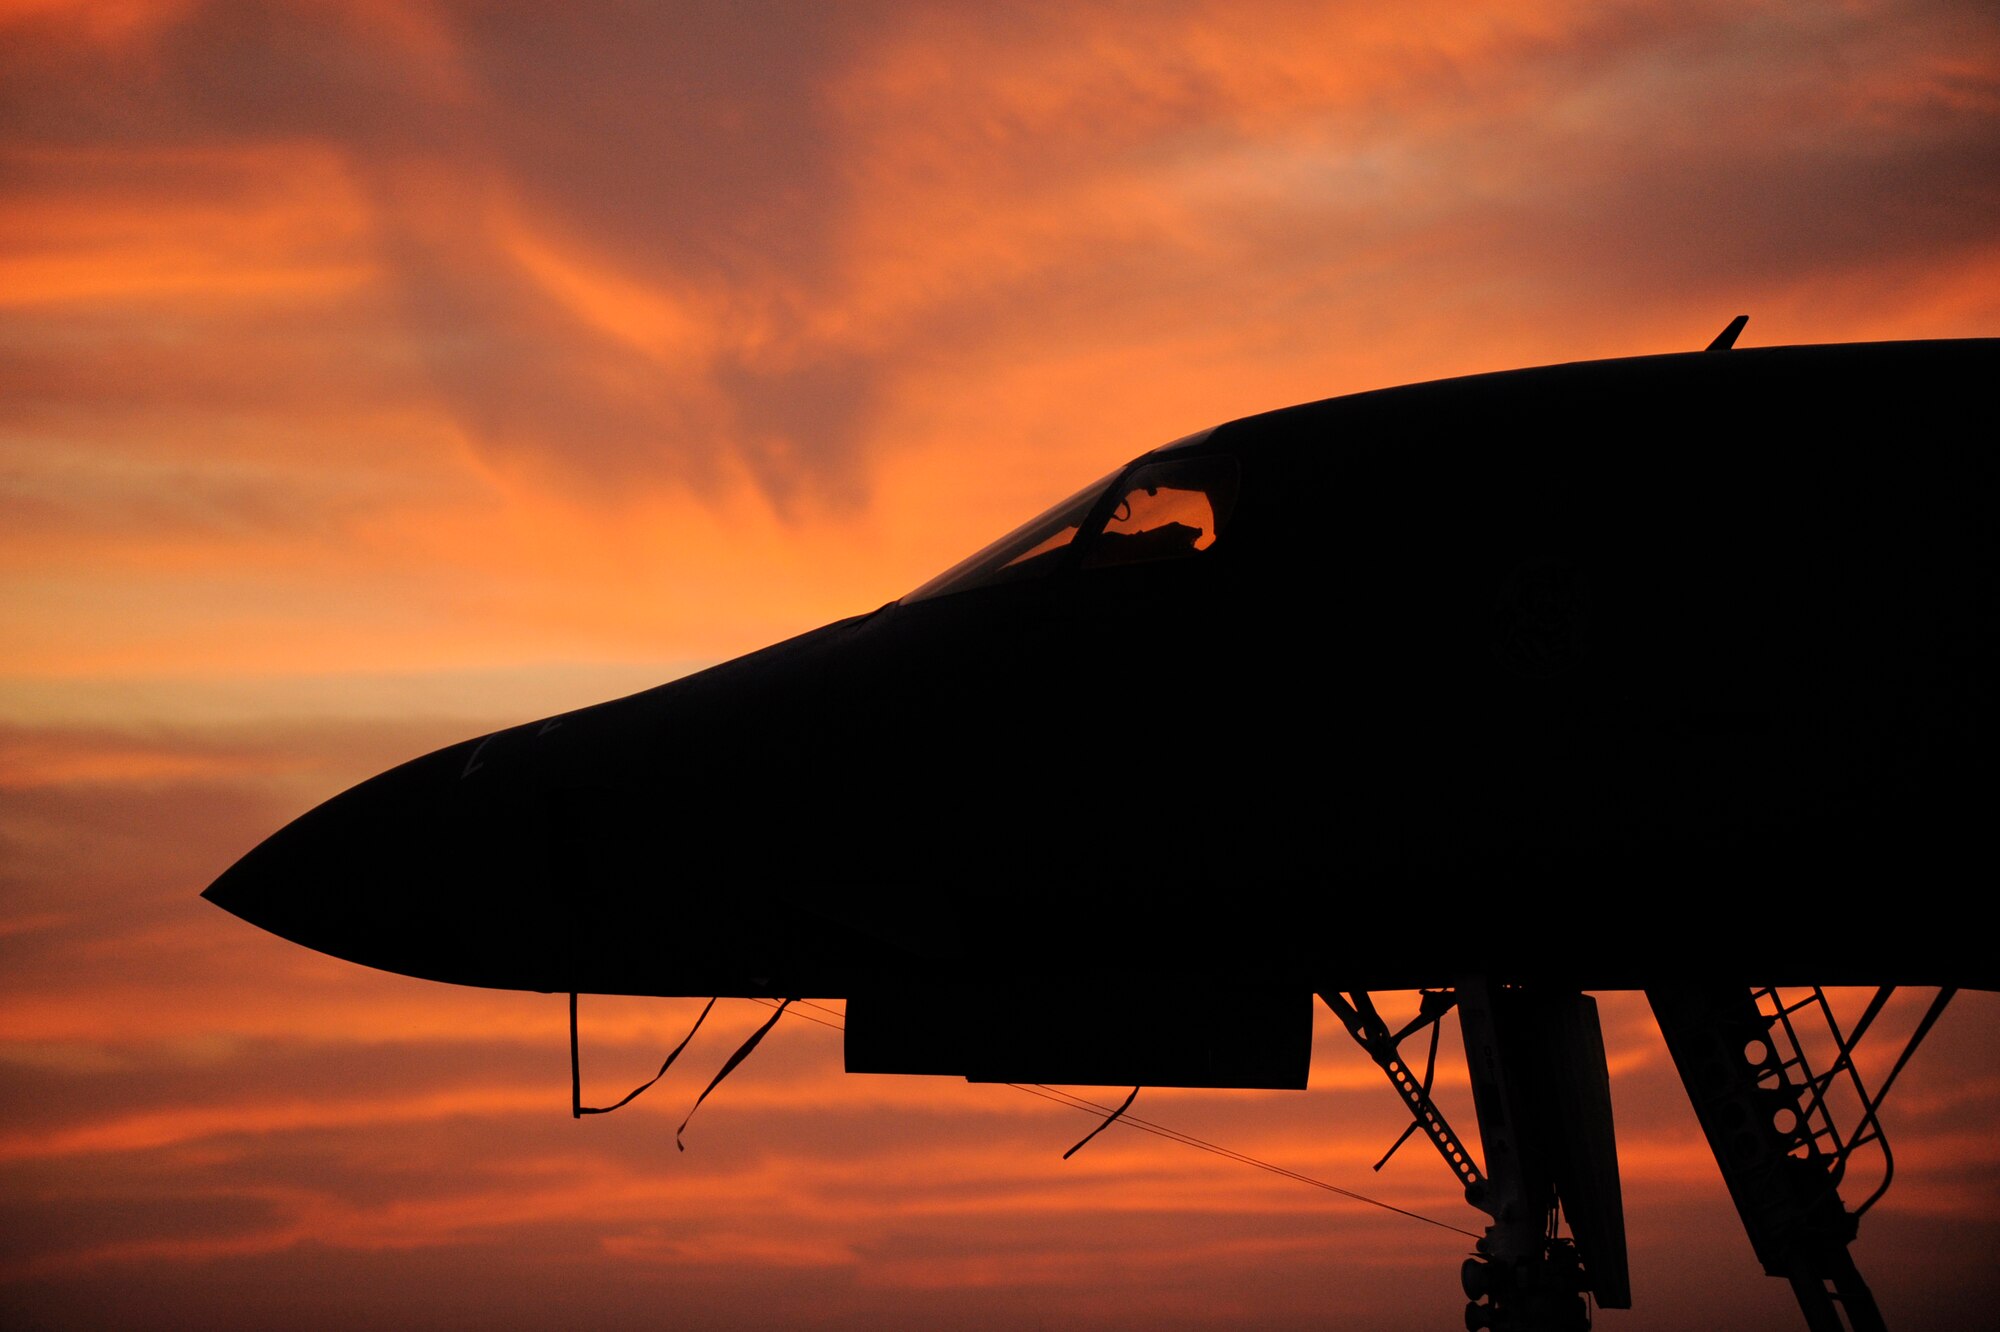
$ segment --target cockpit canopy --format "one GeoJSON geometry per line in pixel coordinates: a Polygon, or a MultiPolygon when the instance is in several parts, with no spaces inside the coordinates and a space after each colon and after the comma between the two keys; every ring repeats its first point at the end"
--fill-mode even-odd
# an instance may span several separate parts
{"type": "Polygon", "coordinates": [[[1222,537],[1235,504],[1239,475],[1236,458],[1224,453],[1176,456],[1208,437],[1204,432],[1153,452],[1087,486],[914,590],[901,600],[907,603],[1068,571],[1187,558],[1211,550],[1222,537]]]}

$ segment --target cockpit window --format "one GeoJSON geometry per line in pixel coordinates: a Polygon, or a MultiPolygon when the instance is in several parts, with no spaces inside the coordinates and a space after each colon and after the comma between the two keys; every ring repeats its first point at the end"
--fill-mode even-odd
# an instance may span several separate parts
{"type": "Polygon", "coordinates": [[[1207,550],[1214,544],[1233,504],[1236,488],[1236,461],[1225,454],[1192,459],[1152,463],[1136,468],[1118,483],[1124,493],[1084,555],[1083,566],[1087,568],[1182,557],[1207,550]]]}
{"type": "Polygon", "coordinates": [[[1166,458],[1157,450],[1129,469],[1104,477],[903,597],[906,603],[1039,576],[1066,565],[1089,569],[1185,557],[1210,550],[1228,524],[1239,484],[1236,458],[1226,454],[1166,458]],[[1117,499],[1108,492],[1116,481],[1117,499]]]}
{"type": "Polygon", "coordinates": [[[1053,568],[1059,552],[1072,542],[1097,501],[1117,473],[1113,473],[1098,480],[935,577],[903,598],[904,603],[1034,576],[1053,568]]]}

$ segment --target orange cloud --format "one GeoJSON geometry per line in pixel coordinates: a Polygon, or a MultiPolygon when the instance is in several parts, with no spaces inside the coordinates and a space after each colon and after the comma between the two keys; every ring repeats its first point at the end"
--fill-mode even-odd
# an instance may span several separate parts
{"type": "MultiPolygon", "coordinates": [[[[468,734],[661,679],[896,596],[1111,465],[1190,429],[1293,400],[1511,364],[1697,347],[1742,309],[1758,342],[1992,334],[1999,309],[2000,34],[1990,5],[1887,3],[1798,12],[1706,5],[1359,8],[1316,4],[1118,6],[699,6],[553,16],[546,5],[12,2],[0,19],[0,687],[0,1167],[8,1315],[74,1325],[639,1321],[667,1308],[687,1324],[1437,1325],[1462,1238],[1123,1126],[1061,1163],[1092,1117],[1006,1088],[840,1074],[835,1034],[789,1021],[696,1119],[685,1156],[666,1143],[697,1086],[763,1011],[725,1004],[676,1077],[618,1116],[570,1123],[560,997],[456,991],[349,967],[249,930],[194,897],[210,877],[284,820],[371,771],[468,734]]],[[[1857,1250],[1894,1322],[1957,1326],[1982,1315],[1995,1154],[1979,1132],[2000,1099],[1991,996],[1965,995],[1906,1074],[1889,1106],[1900,1175],[1857,1250]]],[[[1762,1326],[1792,1318],[1786,1292],[1759,1277],[1641,998],[1602,997],[1642,1307],[1618,1325],[1762,1326]]],[[[1291,1169],[1461,1224],[1477,1221],[1420,1141],[1372,1174],[1403,1113],[1372,1067],[1325,1025],[1306,1094],[1146,1093],[1134,1113],[1291,1169]]],[[[646,1077],[692,1016],[686,1004],[585,1000],[586,1096],[646,1077]]],[[[1447,1061],[1438,1096],[1469,1125],[1463,1069],[1447,1061]]]]}

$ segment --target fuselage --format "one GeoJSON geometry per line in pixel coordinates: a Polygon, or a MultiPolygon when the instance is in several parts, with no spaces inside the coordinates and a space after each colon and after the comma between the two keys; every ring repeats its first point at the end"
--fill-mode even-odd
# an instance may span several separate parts
{"type": "Polygon", "coordinates": [[[373,778],[276,833],[208,889],[213,901],[292,940],[367,964],[438,980],[545,991],[829,996],[1036,987],[1417,988],[1469,974],[1614,989],[1696,974],[1749,983],[2000,985],[2000,967],[1933,908],[1942,887],[1993,882],[1997,459],[1986,434],[2000,341],[1749,349],[1548,367],[1355,395],[1246,418],[1148,456],[912,597],[635,696],[469,740],[373,778]]]}

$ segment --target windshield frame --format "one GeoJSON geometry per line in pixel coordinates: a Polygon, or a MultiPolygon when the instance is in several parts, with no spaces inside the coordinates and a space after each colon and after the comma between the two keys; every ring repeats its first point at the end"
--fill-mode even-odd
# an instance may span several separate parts
{"type": "Polygon", "coordinates": [[[1027,520],[904,595],[897,603],[905,605],[977,590],[1060,575],[1089,565],[1089,550],[1125,497],[1128,478],[1149,467],[1191,463],[1210,454],[1231,458],[1231,481],[1215,512],[1217,542],[1234,504],[1240,475],[1231,450],[1205,448],[1219,428],[1209,427],[1149,450],[1027,520]],[[1066,539],[1052,546],[1047,544],[1073,522],[1075,528],[1066,539]]]}
{"type": "Polygon", "coordinates": [[[900,599],[902,605],[1035,576],[1041,568],[1008,577],[1000,577],[1007,568],[1024,567],[1017,562],[1069,525],[1061,520],[1073,519],[1075,531],[1064,543],[1045,552],[1054,558],[1043,567],[1052,573],[1074,558],[1073,548],[1088,533],[1092,519],[1099,519],[1104,494],[1133,466],[1128,463],[1068,496],[947,568],[900,599]]]}

